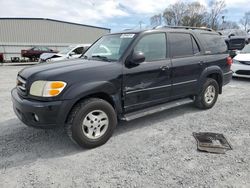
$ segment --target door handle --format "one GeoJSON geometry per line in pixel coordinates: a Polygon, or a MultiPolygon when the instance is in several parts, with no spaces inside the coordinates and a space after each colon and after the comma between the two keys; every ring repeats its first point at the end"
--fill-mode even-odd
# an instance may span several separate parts
{"type": "Polygon", "coordinates": [[[163,71],[167,70],[168,68],[169,70],[169,66],[162,66],[159,68],[163,71]]]}

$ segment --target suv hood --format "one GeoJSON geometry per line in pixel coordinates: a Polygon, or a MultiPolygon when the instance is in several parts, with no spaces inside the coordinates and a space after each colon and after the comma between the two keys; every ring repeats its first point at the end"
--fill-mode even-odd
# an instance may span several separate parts
{"type": "Polygon", "coordinates": [[[234,57],[235,60],[240,61],[250,61],[250,53],[245,53],[247,54],[239,54],[234,57]]]}
{"type": "Polygon", "coordinates": [[[48,77],[55,76],[62,74],[68,73],[74,71],[78,71],[84,69],[88,69],[93,68],[110,65],[114,65],[114,63],[107,62],[103,61],[91,60],[80,59],[76,59],[74,60],[62,61],[51,63],[46,63],[35,65],[31,67],[25,68],[18,73],[20,76],[26,79],[27,79],[36,75],[38,75],[42,76],[42,78],[46,80],[48,77]]]}

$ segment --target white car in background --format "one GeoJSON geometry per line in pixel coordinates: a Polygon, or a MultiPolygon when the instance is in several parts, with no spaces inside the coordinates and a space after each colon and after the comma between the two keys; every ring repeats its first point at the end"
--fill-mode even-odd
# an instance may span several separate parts
{"type": "Polygon", "coordinates": [[[47,62],[54,62],[62,60],[71,59],[79,58],[91,45],[92,44],[79,44],[77,45],[72,45],[66,48],[58,53],[45,53],[41,54],[39,61],[40,63],[47,62]]]}
{"type": "Polygon", "coordinates": [[[250,44],[248,44],[240,51],[237,54],[233,59],[232,69],[234,78],[235,77],[239,77],[250,78],[250,44]]]}

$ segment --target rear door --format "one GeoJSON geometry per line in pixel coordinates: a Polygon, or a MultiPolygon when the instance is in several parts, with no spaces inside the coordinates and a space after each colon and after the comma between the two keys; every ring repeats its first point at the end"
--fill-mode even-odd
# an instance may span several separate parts
{"type": "Polygon", "coordinates": [[[171,61],[167,56],[166,33],[165,32],[161,33],[156,33],[144,35],[138,42],[135,46],[133,50],[143,52],[146,58],[144,62],[134,67],[125,67],[124,72],[124,83],[123,81],[124,101],[125,111],[128,111],[137,109],[152,105],[166,100],[170,97],[171,86],[170,73],[171,61]]]}
{"type": "Polygon", "coordinates": [[[201,49],[193,35],[189,33],[169,33],[168,36],[170,46],[172,65],[172,94],[174,98],[184,97],[190,95],[194,94],[197,89],[198,79],[200,77],[201,73],[204,68],[204,60],[203,62],[204,57],[201,53],[201,49]]]}

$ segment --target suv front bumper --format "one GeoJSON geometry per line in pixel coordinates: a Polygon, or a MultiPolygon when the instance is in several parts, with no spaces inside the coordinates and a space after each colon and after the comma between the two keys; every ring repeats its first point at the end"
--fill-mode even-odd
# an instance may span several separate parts
{"type": "Polygon", "coordinates": [[[14,112],[23,123],[29,126],[41,128],[49,128],[53,127],[58,126],[63,123],[59,121],[65,118],[61,117],[60,116],[64,113],[62,112],[63,108],[63,101],[41,102],[39,101],[29,100],[22,98],[18,95],[17,90],[15,87],[11,92],[12,99],[14,112]]]}

